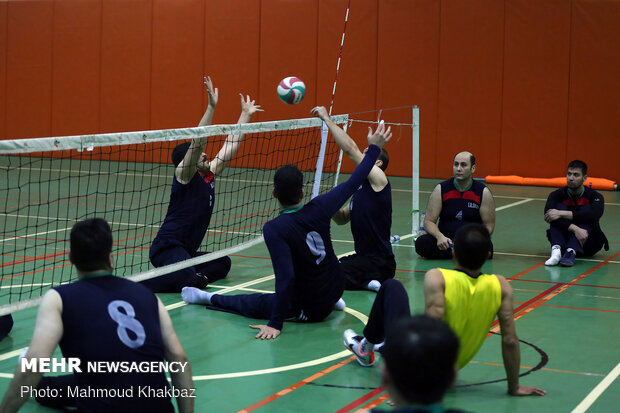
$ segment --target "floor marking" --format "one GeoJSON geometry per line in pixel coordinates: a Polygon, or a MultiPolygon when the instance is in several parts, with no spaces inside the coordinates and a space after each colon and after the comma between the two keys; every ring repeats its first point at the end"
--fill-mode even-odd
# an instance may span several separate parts
{"type": "Polygon", "coordinates": [[[505,209],[510,208],[514,206],[520,205],[531,201],[535,199],[531,198],[526,198],[519,201],[515,202],[499,207],[496,208],[496,211],[499,211],[505,209]]]}
{"type": "MultiPolygon", "coordinates": [[[[355,356],[350,356],[350,357],[315,374],[270,396],[239,411],[238,413],[244,413],[252,411],[269,403],[301,387],[308,383],[313,381],[349,363],[355,359],[355,356]]],[[[347,349],[347,353],[349,353],[347,349]]]]}
{"type": "Polygon", "coordinates": [[[618,363],[612,371],[590,392],[586,397],[571,413],[581,413],[586,411],[598,398],[620,374],[620,363],[618,363]]]}
{"type": "MultiPolygon", "coordinates": [[[[518,307],[514,312],[522,310],[519,314],[515,314],[514,319],[515,321],[527,314],[548,301],[564,291],[607,263],[607,262],[620,255],[619,251],[605,261],[596,265],[575,278],[569,282],[564,284],[559,283],[547,290],[548,294],[540,299],[538,300],[539,296],[546,293],[540,294],[523,305],[518,307]]],[[[498,325],[490,331],[496,332],[500,329],[498,325]]],[[[497,322],[496,320],[493,324],[494,326],[497,322]]]]}
{"type": "MultiPolygon", "coordinates": [[[[23,348],[19,348],[21,349],[14,350],[1,355],[0,356],[0,361],[1,361],[14,357],[19,356],[23,348]]],[[[11,379],[13,375],[11,373],[11,379]]]]}
{"type": "Polygon", "coordinates": [[[355,413],[360,413],[367,412],[371,410],[375,407],[389,399],[390,395],[386,393],[381,395],[378,398],[359,409],[354,412],[355,413]]]}
{"type": "Polygon", "coordinates": [[[275,373],[297,369],[314,366],[320,364],[340,359],[351,355],[351,351],[346,350],[341,351],[341,352],[317,359],[305,362],[284,366],[251,371],[246,371],[230,373],[196,376],[193,377],[194,381],[198,381],[244,377],[275,373]]]}
{"type": "Polygon", "coordinates": [[[346,406],[336,411],[336,413],[345,413],[350,411],[364,403],[368,400],[384,392],[385,390],[383,386],[381,386],[352,402],[346,406]]]}
{"type": "MultiPolygon", "coordinates": [[[[542,367],[540,370],[563,373],[590,376],[598,376],[603,377],[604,375],[599,373],[581,372],[572,371],[547,368],[542,367]]],[[[503,363],[486,362],[480,361],[475,361],[473,360],[468,363],[477,364],[493,366],[504,367],[503,363]]],[[[534,368],[531,366],[520,366],[520,369],[529,369],[534,368]]]]}

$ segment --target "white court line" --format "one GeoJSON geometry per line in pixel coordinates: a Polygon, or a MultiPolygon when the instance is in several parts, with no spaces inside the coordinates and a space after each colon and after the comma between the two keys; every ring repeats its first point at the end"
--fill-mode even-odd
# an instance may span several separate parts
{"type": "Polygon", "coordinates": [[[582,413],[586,411],[620,374],[620,362],[615,367],[584,399],[571,413],[582,413]]]}
{"type": "Polygon", "coordinates": [[[499,207],[496,208],[496,211],[498,211],[513,207],[514,206],[520,205],[531,201],[535,199],[533,198],[526,198],[519,201],[515,202],[499,207]]]}

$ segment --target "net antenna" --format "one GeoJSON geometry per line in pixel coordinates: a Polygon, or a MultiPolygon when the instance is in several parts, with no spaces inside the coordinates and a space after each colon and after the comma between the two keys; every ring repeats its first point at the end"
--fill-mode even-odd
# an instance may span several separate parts
{"type": "MultiPolygon", "coordinates": [[[[333,177],[337,174],[339,149],[335,142],[321,141],[321,119],[307,118],[236,125],[214,125],[194,128],[11,140],[0,140],[0,264],[2,268],[0,279],[0,315],[37,305],[45,292],[51,287],[74,281],[77,277],[68,258],[70,229],[79,220],[97,217],[106,219],[112,227],[114,242],[115,275],[139,281],[151,278],[237,252],[262,242],[262,224],[278,215],[279,206],[272,195],[273,175],[276,169],[286,164],[296,164],[303,173],[305,186],[313,185],[322,194],[333,187],[333,177]],[[199,250],[211,253],[168,266],[154,269],[149,261],[149,247],[166,215],[175,171],[169,157],[174,147],[191,139],[209,136],[205,152],[211,159],[216,154],[229,134],[244,134],[244,139],[237,153],[226,169],[216,177],[214,210],[208,230],[199,250]],[[320,152],[321,170],[315,170],[320,152]]],[[[336,123],[346,126],[348,115],[333,116],[336,123]]]]}

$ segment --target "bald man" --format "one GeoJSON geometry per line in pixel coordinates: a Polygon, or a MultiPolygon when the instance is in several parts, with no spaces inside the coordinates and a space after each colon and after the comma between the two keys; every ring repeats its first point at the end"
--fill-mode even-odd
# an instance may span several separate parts
{"type": "MultiPolygon", "coordinates": [[[[452,240],[457,230],[466,223],[482,223],[492,235],[495,224],[495,204],[490,190],[481,182],[473,180],[473,174],[476,168],[476,161],[474,155],[469,152],[460,152],[455,156],[453,164],[453,177],[438,184],[430,195],[424,221],[425,234],[417,238],[415,242],[416,251],[420,256],[430,259],[452,259],[452,240]]],[[[492,258],[492,243],[488,258],[492,258]]]]}

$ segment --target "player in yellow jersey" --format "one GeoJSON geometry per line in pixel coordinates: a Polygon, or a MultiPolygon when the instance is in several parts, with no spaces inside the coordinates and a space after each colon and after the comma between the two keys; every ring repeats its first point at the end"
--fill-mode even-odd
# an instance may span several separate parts
{"type": "MultiPolygon", "coordinates": [[[[457,365],[459,369],[465,366],[475,355],[482,345],[496,316],[498,317],[502,335],[502,352],[507,377],[509,394],[518,396],[527,395],[545,395],[545,391],[536,387],[519,385],[520,350],[513,315],[513,290],[502,275],[483,274],[480,270],[488,256],[491,246],[489,231],[481,224],[467,224],[457,231],[454,241],[454,270],[436,268],[428,271],[425,277],[424,291],[425,297],[425,313],[433,318],[442,320],[448,324],[459,338],[460,342],[457,365]]],[[[363,337],[357,335],[351,329],[344,332],[344,343],[355,355],[360,365],[369,366],[374,363],[374,345],[383,342],[385,328],[401,317],[409,315],[408,296],[403,286],[395,280],[382,286],[373,305],[363,337]]]]}

